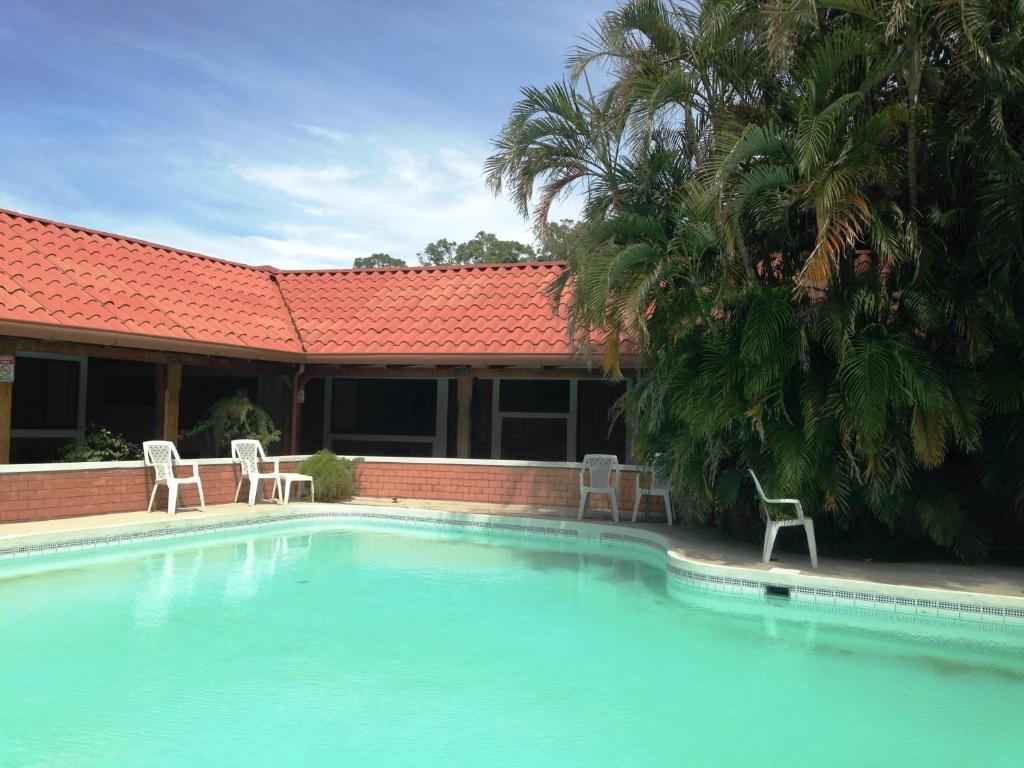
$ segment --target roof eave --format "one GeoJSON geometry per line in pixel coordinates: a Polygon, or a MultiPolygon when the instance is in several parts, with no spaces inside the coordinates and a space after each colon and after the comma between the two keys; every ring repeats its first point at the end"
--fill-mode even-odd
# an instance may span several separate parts
{"type": "Polygon", "coordinates": [[[0,320],[0,336],[19,336],[44,340],[166,352],[175,352],[275,362],[296,363],[305,362],[307,356],[301,350],[289,351],[238,345],[227,345],[149,335],[105,331],[62,325],[0,320]]]}

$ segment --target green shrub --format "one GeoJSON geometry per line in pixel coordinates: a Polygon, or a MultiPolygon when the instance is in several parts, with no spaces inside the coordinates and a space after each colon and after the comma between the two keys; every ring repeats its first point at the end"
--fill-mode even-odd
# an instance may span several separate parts
{"type": "Polygon", "coordinates": [[[342,459],[329,450],[322,450],[312,455],[301,463],[298,469],[300,473],[314,477],[315,493],[318,500],[327,502],[344,500],[351,497],[354,484],[355,466],[363,459],[342,459]]]}
{"type": "Polygon", "coordinates": [[[142,458],[141,447],[128,441],[122,436],[104,427],[98,428],[90,424],[88,431],[84,437],[68,444],[64,449],[62,461],[69,462],[109,461],[136,460],[142,458]]]}
{"type": "Polygon", "coordinates": [[[258,439],[266,451],[272,443],[280,441],[281,433],[275,426],[271,417],[261,408],[253,403],[243,391],[216,401],[209,409],[203,419],[186,432],[187,437],[202,435],[206,436],[213,455],[225,455],[233,439],[258,439]]]}

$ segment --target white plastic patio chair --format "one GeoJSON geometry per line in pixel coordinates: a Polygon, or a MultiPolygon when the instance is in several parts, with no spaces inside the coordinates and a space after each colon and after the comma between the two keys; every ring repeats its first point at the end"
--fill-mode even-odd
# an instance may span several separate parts
{"type": "MultiPolygon", "coordinates": [[[[673,518],[670,489],[667,479],[661,476],[653,464],[639,470],[636,475],[636,491],[632,518],[632,522],[636,522],[642,497],[661,497],[664,503],[668,525],[673,525],[673,518]],[[642,487],[642,480],[644,475],[650,475],[650,481],[648,487],[642,487]]],[[[655,456],[655,461],[659,458],[655,456]]]]}
{"type": "Polygon", "coordinates": [[[241,474],[234,499],[237,503],[243,482],[249,481],[249,493],[248,504],[254,506],[261,481],[266,480],[274,480],[272,498],[277,499],[281,493],[281,475],[279,463],[280,459],[268,459],[259,440],[253,439],[237,439],[231,441],[231,457],[233,462],[240,464],[241,474]],[[260,464],[271,463],[273,467],[272,471],[261,471],[260,464]]]}
{"type": "Polygon", "coordinates": [[[580,501],[578,515],[579,520],[583,519],[589,493],[609,495],[614,522],[619,523],[619,516],[617,504],[617,491],[619,484],[620,471],[617,456],[608,454],[586,454],[583,460],[579,475],[580,489],[580,501]],[[585,476],[589,472],[589,481],[585,476]],[[614,481],[611,479],[614,472],[614,481]]]}
{"type": "Polygon", "coordinates": [[[777,534],[779,529],[784,527],[803,526],[806,534],[812,567],[816,569],[818,565],[818,561],[813,523],[812,519],[804,516],[800,501],[795,499],[771,499],[767,498],[757,477],[753,470],[748,470],[753,480],[758,493],[763,504],[767,524],[763,548],[762,559],[763,563],[769,563],[777,534]],[[773,518],[769,510],[769,505],[791,505],[795,508],[796,518],[773,518]]]}
{"type": "Polygon", "coordinates": [[[180,485],[196,484],[200,502],[200,510],[206,507],[197,463],[191,462],[182,462],[174,444],[168,441],[145,441],[143,445],[145,465],[154,468],[155,478],[147,512],[151,511],[158,487],[164,484],[168,490],[168,514],[175,514],[180,485]],[[174,466],[183,464],[192,467],[192,477],[177,477],[174,473],[174,466]]]}

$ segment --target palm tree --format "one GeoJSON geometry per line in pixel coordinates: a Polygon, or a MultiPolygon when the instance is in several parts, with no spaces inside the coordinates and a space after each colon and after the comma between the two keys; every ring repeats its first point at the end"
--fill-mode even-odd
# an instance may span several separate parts
{"type": "Polygon", "coordinates": [[[1024,161],[1024,6],[1004,0],[981,0],[972,4],[826,0],[783,0],[769,4],[727,0],[682,4],[634,0],[602,18],[569,59],[567,81],[547,89],[525,89],[487,165],[492,189],[505,190],[542,229],[552,200],[574,188],[584,194],[585,249],[578,249],[553,296],[570,300],[572,336],[582,350],[601,339],[608,374],[619,375],[619,344],[624,335],[636,346],[644,365],[622,406],[637,425],[635,451],[665,456],[678,491],[692,496],[694,511],[720,519],[748,503],[741,479],[749,466],[775,486],[827,511],[834,526],[866,532],[858,540],[880,542],[895,531],[926,537],[969,558],[982,553],[994,532],[1014,532],[1024,546],[1024,434],[1024,161]],[[594,94],[589,73],[602,66],[612,82],[594,94]]]}

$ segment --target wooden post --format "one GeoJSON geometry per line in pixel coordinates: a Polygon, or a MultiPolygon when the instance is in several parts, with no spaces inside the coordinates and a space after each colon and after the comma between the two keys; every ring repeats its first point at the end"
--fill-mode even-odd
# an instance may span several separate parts
{"type": "Polygon", "coordinates": [[[0,382],[0,464],[10,464],[11,419],[12,415],[13,382],[0,382]]]}
{"type": "Polygon", "coordinates": [[[471,374],[460,374],[458,378],[457,393],[457,428],[456,453],[458,458],[470,458],[471,450],[471,422],[473,387],[473,378],[471,374]]]}
{"type": "Polygon", "coordinates": [[[178,363],[167,363],[157,366],[156,389],[156,407],[154,431],[155,439],[167,440],[177,442],[180,399],[180,393],[182,374],[182,365],[178,363]]]}
{"type": "Polygon", "coordinates": [[[301,408],[300,397],[306,384],[305,369],[305,364],[300,364],[296,369],[291,379],[291,385],[286,403],[287,413],[286,418],[288,427],[286,435],[282,442],[283,446],[289,455],[297,455],[299,451],[301,427],[301,408]]]}

